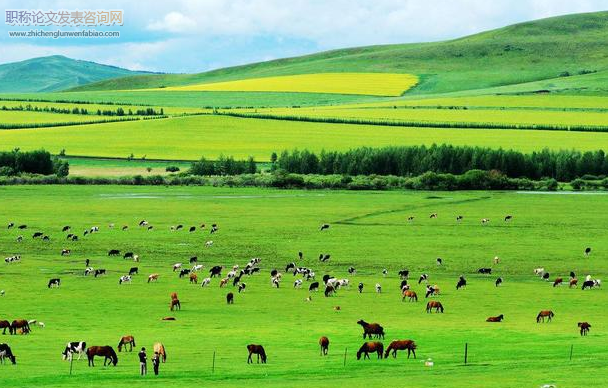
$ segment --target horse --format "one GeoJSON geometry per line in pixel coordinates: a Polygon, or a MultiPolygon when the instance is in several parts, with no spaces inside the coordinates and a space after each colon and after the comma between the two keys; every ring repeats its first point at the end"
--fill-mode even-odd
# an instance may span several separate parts
{"type": "Polygon", "coordinates": [[[166,350],[163,344],[158,342],[153,344],[153,350],[154,352],[159,354],[159,357],[161,357],[163,363],[165,363],[167,358],[166,350]]]}
{"type": "Polygon", "coordinates": [[[174,309],[181,310],[181,304],[179,300],[180,299],[172,299],[170,303],[170,311],[174,311],[174,309]]]}
{"type": "Polygon", "coordinates": [[[381,342],[365,342],[357,352],[357,360],[361,360],[361,354],[365,353],[364,354],[364,358],[370,359],[369,353],[377,352],[377,359],[382,359],[384,347],[381,342]]]}
{"type": "Polygon", "coordinates": [[[11,348],[6,344],[4,343],[0,343],[0,363],[4,365],[4,359],[7,358],[11,361],[13,365],[16,364],[16,358],[12,352],[11,348]]]}
{"type": "Polygon", "coordinates": [[[9,329],[9,334],[13,335],[17,334],[17,329],[22,329],[22,334],[28,334],[31,330],[28,321],[23,319],[13,320],[9,329]]]}
{"type": "Polygon", "coordinates": [[[504,315],[502,314],[499,315],[494,317],[488,317],[486,320],[486,322],[500,322],[504,319],[504,315]]]}
{"type": "Polygon", "coordinates": [[[127,336],[123,336],[120,340],[118,344],[118,351],[121,352],[123,345],[125,348],[125,352],[126,350],[126,345],[129,345],[130,347],[129,351],[132,352],[134,346],[135,347],[136,346],[135,341],[133,336],[129,335],[127,336]]]}
{"type": "Polygon", "coordinates": [[[363,335],[363,339],[365,339],[367,335],[371,340],[373,334],[376,338],[380,338],[384,339],[384,335],[385,335],[383,327],[377,323],[374,323],[370,324],[362,320],[358,320],[357,324],[361,325],[364,331],[363,335]]]}
{"type": "Polygon", "coordinates": [[[544,323],[545,321],[545,317],[549,318],[548,319],[548,322],[552,322],[551,321],[554,316],[554,313],[550,310],[542,310],[544,311],[540,311],[536,319],[537,323],[540,323],[542,318],[542,322],[544,323]]]}
{"type": "Polygon", "coordinates": [[[322,336],[319,340],[319,344],[321,349],[321,355],[327,355],[328,353],[329,344],[329,340],[326,336],[322,336]]]}
{"type": "Polygon", "coordinates": [[[8,328],[10,333],[10,326],[11,326],[9,321],[5,320],[0,320],[0,329],[3,329],[3,333],[1,334],[5,335],[6,333],[6,329],[8,328]]]}
{"type": "Polygon", "coordinates": [[[427,304],[426,308],[426,312],[429,313],[431,313],[433,308],[434,308],[436,313],[440,312],[442,313],[444,312],[444,308],[441,303],[442,302],[436,301],[429,301],[427,304]]]}
{"type": "Polygon", "coordinates": [[[171,299],[174,300],[178,299],[178,296],[176,292],[172,292],[170,295],[171,299]]]}
{"type": "Polygon", "coordinates": [[[88,366],[94,367],[94,356],[101,356],[105,357],[104,360],[104,367],[109,360],[115,367],[118,361],[117,354],[111,346],[91,346],[86,350],[88,361],[88,366]]]}
{"type": "Polygon", "coordinates": [[[418,300],[417,294],[414,291],[410,290],[405,290],[402,295],[402,301],[404,301],[406,297],[411,303],[412,301],[417,302],[418,300]]]}
{"type": "Polygon", "coordinates": [[[578,326],[580,329],[580,335],[582,336],[586,336],[591,326],[588,322],[578,322],[578,326]]]}
{"type": "Polygon", "coordinates": [[[416,359],[415,350],[417,347],[413,340],[393,340],[386,349],[385,353],[384,358],[387,358],[392,350],[393,357],[396,358],[397,352],[399,350],[405,350],[409,351],[407,356],[409,360],[411,352],[416,359]]]}
{"type": "Polygon", "coordinates": [[[267,357],[264,349],[262,345],[250,344],[246,346],[249,353],[247,363],[253,363],[252,358],[252,354],[256,354],[257,356],[257,363],[259,363],[261,358],[263,364],[265,364],[267,360],[267,357]]]}

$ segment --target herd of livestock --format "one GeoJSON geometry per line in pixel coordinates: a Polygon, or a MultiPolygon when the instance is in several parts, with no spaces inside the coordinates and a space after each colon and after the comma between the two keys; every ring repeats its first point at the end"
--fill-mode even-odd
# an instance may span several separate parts
{"type": "MultiPolygon", "coordinates": [[[[336,294],[339,289],[351,286],[348,278],[337,278],[326,273],[319,280],[313,269],[297,265],[295,262],[289,262],[283,272],[275,268],[270,271],[270,285],[278,289],[281,285],[285,274],[294,275],[293,288],[300,288],[307,282],[310,294],[322,287],[324,296],[330,297],[336,294]]],[[[235,265],[223,276],[224,267],[219,265],[212,266],[209,270],[209,275],[203,278],[200,283],[202,287],[210,286],[214,278],[219,278],[219,287],[225,287],[231,283],[240,293],[246,290],[245,278],[260,272],[260,258],[253,258],[242,267],[235,265]]],[[[369,357],[369,353],[377,353],[378,358],[386,358],[392,353],[395,358],[398,350],[407,350],[408,359],[412,353],[415,359],[416,343],[411,339],[392,341],[385,350],[382,341],[366,341],[357,352],[357,359],[369,357]]],[[[73,354],[87,355],[91,367],[95,356],[104,356],[104,366],[108,361],[115,365],[118,361],[115,351],[110,346],[93,346],[86,348],[86,342],[68,342],[62,354],[65,359],[71,359],[73,354]]],[[[426,312],[444,313],[444,307],[440,301],[432,299],[440,294],[440,287],[429,282],[430,276],[423,272],[418,278],[417,284],[425,283],[425,298],[431,298],[426,305],[426,312]]],[[[204,268],[198,261],[198,257],[194,256],[189,258],[187,267],[183,262],[174,263],[171,268],[181,278],[188,277],[190,283],[199,284],[199,275],[204,268]]],[[[44,328],[45,323],[34,320],[16,319],[11,322],[7,320],[0,320],[0,328],[5,335],[8,328],[10,335],[31,333],[31,323],[44,328]]],[[[403,301],[418,302],[418,296],[409,282],[410,271],[406,268],[397,272],[401,280],[400,289],[403,301]]],[[[360,320],[356,323],[363,328],[363,339],[384,339],[384,329],[379,323],[370,323],[360,320]]],[[[265,363],[268,357],[262,345],[251,344],[247,346],[249,354],[247,362],[253,362],[252,355],[257,355],[257,362],[265,363]]],[[[1,343],[0,348],[0,363],[8,359],[15,365],[16,358],[8,344],[1,343]]],[[[83,275],[97,277],[107,275],[106,269],[90,267],[90,260],[86,259],[83,275]]],[[[139,272],[139,268],[133,265],[126,274],[119,276],[118,285],[130,284],[139,272]]],[[[121,253],[120,249],[110,249],[107,254],[111,257],[121,256],[125,259],[139,262],[141,257],[133,252],[121,253]]],[[[601,287],[601,280],[587,275],[582,284],[581,290],[601,287]]],[[[539,323],[552,320],[555,315],[552,310],[541,310],[535,319],[539,323]]],[[[71,231],[71,227],[66,225],[61,229],[68,241],[77,241],[79,237],[71,231]]],[[[329,339],[324,336],[318,340],[322,355],[328,355],[329,339]]],[[[535,268],[533,272],[543,280],[550,281],[552,276],[543,268],[535,268]]],[[[170,311],[182,309],[176,293],[171,293],[170,311]]],[[[17,254],[4,258],[7,265],[21,262],[21,255],[17,254]]],[[[581,335],[587,335],[591,326],[588,322],[578,322],[581,335]]],[[[134,345],[134,337],[128,336],[122,338],[118,346],[119,352],[124,344],[134,345]]],[[[461,274],[456,282],[456,290],[466,287],[467,283],[465,276],[461,274]]],[[[570,272],[568,282],[570,288],[578,286],[578,280],[574,272],[570,272]]],[[[48,283],[48,288],[56,288],[61,286],[61,278],[51,278],[48,283]]],[[[34,232],[31,238],[49,241],[50,237],[42,232],[34,232]]],[[[486,267],[475,270],[478,274],[492,275],[492,268],[486,267]]],[[[487,318],[486,322],[501,322],[504,318],[504,314],[487,318]]],[[[100,228],[96,226],[84,230],[83,236],[99,232],[100,228]]],[[[553,277],[553,287],[557,287],[564,283],[564,277],[553,277]]],[[[167,360],[164,345],[157,343],[154,348],[162,351],[163,361],[167,360]]],[[[320,253],[319,262],[326,262],[332,258],[330,254],[320,253]]],[[[147,278],[148,283],[157,281],[160,275],[152,272],[147,278]]],[[[225,298],[228,304],[234,303],[234,293],[228,292],[225,298]]],[[[154,228],[143,219],[138,226],[150,230],[154,228]]],[[[185,227],[181,224],[169,227],[171,231],[180,231],[185,227]]],[[[211,225],[210,234],[218,233],[219,229],[216,223],[211,225]]],[[[70,256],[71,249],[61,249],[60,256],[70,256]]],[[[376,282],[374,289],[377,294],[382,292],[382,285],[376,282]]],[[[503,282],[503,277],[496,277],[495,286],[499,287],[503,282]]],[[[359,293],[363,292],[365,285],[359,281],[357,288],[359,293]]],[[[330,229],[330,224],[322,224],[319,231],[330,229]]],[[[346,271],[352,275],[356,273],[356,269],[351,266],[346,271]]],[[[442,266],[444,261],[440,258],[436,258],[436,266],[442,266]]],[[[197,231],[197,226],[187,228],[191,234],[197,231]]],[[[16,227],[20,230],[27,230],[27,225],[23,224],[16,227]]],[[[585,256],[589,256],[592,248],[588,247],[584,251],[585,256]]],[[[504,218],[504,222],[510,222],[513,217],[509,215],[504,218]]],[[[495,257],[493,261],[495,265],[500,264],[500,258],[495,257]]],[[[207,241],[204,246],[209,247],[213,246],[213,241],[207,241]]],[[[486,225],[490,220],[484,217],[481,224],[486,225]]],[[[23,235],[18,235],[17,242],[23,242],[23,235]]],[[[382,269],[383,276],[388,276],[388,269],[382,269]]],[[[298,251],[298,259],[303,260],[303,253],[298,251]]],[[[15,228],[15,224],[9,222],[8,229],[15,228]]],[[[456,216],[456,222],[462,221],[463,216],[456,216]]],[[[175,320],[175,317],[164,317],[163,320],[175,320]]],[[[200,224],[199,230],[205,230],[205,224],[200,224]]],[[[437,213],[432,213],[429,218],[437,218],[437,213]]],[[[414,217],[409,217],[407,222],[412,222],[414,217]]],[[[128,226],[122,226],[123,231],[128,230],[128,226]]],[[[0,297],[6,292],[0,289],[0,297]]],[[[110,224],[108,228],[114,228],[114,224],[110,224]]],[[[310,296],[305,301],[313,300],[310,296]]],[[[333,308],[339,310],[339,305],[333,308]]]]}

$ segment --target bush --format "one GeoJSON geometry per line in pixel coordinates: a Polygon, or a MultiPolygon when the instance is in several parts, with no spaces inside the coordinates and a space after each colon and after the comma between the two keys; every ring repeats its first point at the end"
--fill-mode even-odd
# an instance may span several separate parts
{"type": "Polygon", "coordinates": [[[167,172],[176,172],[180,171],[180,168],[176,166],[167,166],[165,170],[167,172]]]}

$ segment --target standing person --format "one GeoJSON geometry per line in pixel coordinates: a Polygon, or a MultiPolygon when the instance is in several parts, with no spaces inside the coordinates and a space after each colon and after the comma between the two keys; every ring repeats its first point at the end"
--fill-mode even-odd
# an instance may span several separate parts
{"type": "Polygon", "coordinates": [[[140,362],[140,372],[142,376],[146,375],[147,373],[147,356],[145,351],[145,347],[142,347],[140,352],[138,354],[140,362]]]}
{"type": "Polygon", "coordinates": [[[152,360],[154,373],[156,375],[160,374],[159,373],[159,371],[160,357],[158,352],[154,352],[154,355],[152,360]]]}

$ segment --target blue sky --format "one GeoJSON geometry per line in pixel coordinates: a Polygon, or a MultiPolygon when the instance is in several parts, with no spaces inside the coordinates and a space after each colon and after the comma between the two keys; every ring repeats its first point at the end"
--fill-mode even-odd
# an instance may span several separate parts
{"type": "MultiPolygon", "coordinates": [[[[58,1],[2,0],[4,6],[0,30],[0,64],[36,57],[56,54],[134,69],[168,72],[197,72],[223,67],[346,47],[380,44],[432,41],[454,38],[523,21],[571,13],[596,11],[608,9],[606,0],[373,0],[291,0],[245,0],[101,1],[58,1]],[[96,10],[122,9],[124,13],[124,25],[104,29],[122,32],[120,38],[87,39],[83,38],[10,38],[7,31],[26,30],[39,27],[14,27],[5,24],[5,9],[75,10],[91,9],[96,10]]],[[[43,28],[47,30],[71,29],[57,26],[43,28]]]]}

